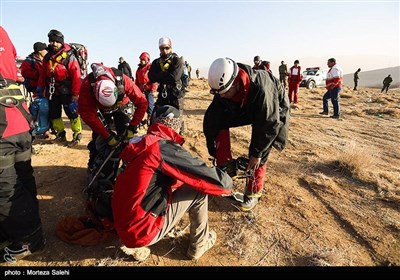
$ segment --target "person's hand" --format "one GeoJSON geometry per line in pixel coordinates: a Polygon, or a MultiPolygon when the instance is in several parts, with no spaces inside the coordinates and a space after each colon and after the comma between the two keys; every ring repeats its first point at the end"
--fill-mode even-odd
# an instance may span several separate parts
{"type": "Polygon", "coordinates": [[[37,97],[42,98],[44,97],[44,88],[42,87],[37,87],[36,90],[37,97]]]}
{"type": "Polygon", "coordinates": [[[112,149],[113,149],[117,148],[120,144],[120,142],[114,135],[110,135],[106,140],[107,145],[112,149]]]}
{"type": "Polygon", "coordinates": [[[133,139],[134,135],[139,131],[137,131],[137,127],[135,126],[128,126],[125,130],[123,135],[124,139],[124,141],[129,141],[132,137],[133,139]]]}
{"type": "Polygon", "coordinates": [[[76,101],[71,101],[73,102],[69,104],[69,108],[72,114],[76,113],[78,108],[78,105],[76,101]]]}
{"type": "Polygon", "coordinates": [[[261,158],[257,158],[252,156],[249,159],[249,165],[248,163],[247,171],[254,171],[260,166],[261,158]]]}

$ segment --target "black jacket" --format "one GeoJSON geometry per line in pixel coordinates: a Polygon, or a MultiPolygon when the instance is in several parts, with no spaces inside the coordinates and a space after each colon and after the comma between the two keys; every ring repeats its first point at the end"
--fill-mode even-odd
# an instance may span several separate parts
{"type": "Polygon", "coordinates": [[[123,62],[118,65],[118,69],[123,72],[123,74],[127,75],[129,78],[133,80],[132,71],[130,65],[125,61],[123,62]]]}
{"type": "Polygon", "coordinates": [[[158,58],[153,61],[151,66],[149,70],[148,76],[151,82],[154,83],[156,82],[160,84],[158,90],[160,93],[166,84],[168,93],[174,88],[177,88],[179,91],[178,95],[181,94],[181,86],[182,88],[181,78],[183,74],[183,61],[176,53],[172,53],[166,58],[158,58]]]}
{"type": "Polygon", "coordinates": [[[253,70],[250,66],[238,63],[238,66],[246,72],[250,78],[250,85],[247,102],[241,108],[241,104],[228,99],[223,99],[217,94],[204,115],[203,130],[206,137],[208,151],[211,156],[215,156],[215,141],[218,134],[221,129],[226,129],[230,127],[237,127],[247,125],[252,125],[252,130],[251,141],[249,149],[249,156],[253,156],[259,158],[263,158],[262,162],[266,162],[266,157],[271,147],[273,147],[280,151],[284,149],[287,143],[290,116],[290,112],[289,108],[290,104],[287,96],[279,81],[270,73],[266,71],[259,71],[253,70]]]}

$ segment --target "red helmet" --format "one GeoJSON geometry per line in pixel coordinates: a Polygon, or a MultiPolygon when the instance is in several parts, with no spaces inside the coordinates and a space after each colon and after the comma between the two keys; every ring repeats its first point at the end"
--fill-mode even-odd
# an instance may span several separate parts
{"type": "Polygon", "coordinates": [[[150,61],[150,57],[149,53],[145,52],[144,52],[139,56],[140,60],[150,61]]]}

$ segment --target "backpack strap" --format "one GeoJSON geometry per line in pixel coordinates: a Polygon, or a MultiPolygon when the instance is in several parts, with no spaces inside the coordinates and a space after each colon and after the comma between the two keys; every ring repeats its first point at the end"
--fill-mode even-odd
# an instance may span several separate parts
{"type": "Polygon", "coordinates": [[[113,67],[111,67],[112,72],[113,71],[115,78],[115,82],[118,90],[118,94],[117,101],[122,101],[125,94],[124,84],[123,73],[122,71],[113,67]]]}
{"type": "Polygon", "coordinates": [[[17,108],[27,121],[29,126],[31,125],[33,119],[32,118],[31,114],[26,111],[22,104],[23,102],[14,98],[15,97],[4,97],[0,99],[0,138],[1,138],[8,125],[8,122],[6,118],[6,107],[10,107],[10,105],[7,105],[7,103],[6,99],[10,98],[13,102],[14,106],[17,108]]]}

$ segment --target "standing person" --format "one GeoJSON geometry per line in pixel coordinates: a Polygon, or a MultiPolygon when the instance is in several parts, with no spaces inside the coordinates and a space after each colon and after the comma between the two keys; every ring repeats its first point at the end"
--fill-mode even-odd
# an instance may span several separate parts
{"type": "Polygon", "coordinates": [[[32,133],[34,139],[37,137],[49,138],[50,134],[47,130],[49,127],[48,102],[45,98],[37,98],[36,90],[39,78],[43,63],[44,56],[48,53],[46,44],[41,42],[36,42],[33,46],[34,51],[22,62],[21,67],[21,73],[24,78],[24,85],[26,89],[30,94],[30,110],[35,122],[37,123],[37,127],[35,129],[32,133]],[[40,115],[39,114],[40,108],[42,109],[40,115]]]}
{"type": "Polygon", "coordinates": [[[354,83],[354,89],[353,89],[354,91],[357,90],[358,83],[359,77],[358,75],[361,70],[360,67],[354,74],[354,79],[353,77],[354,83]]]}
{"type": "Polygon", "coordinates": [[[287,63],[286,65],[284,61],[281,61],[281,65],[279,67],[279,80],[282,84],[284,88],[285,90],[287,86],[287,77],[289,74],[288,75],[287,63]]]}
{"type": "Polygon", "coordinates": [[[41,70],[36,91],[38,97],[43,97],[45,92],[49,102],[49,113],[52,126],[56,134],[55,142],[66,142],[66,134],[63,121],[61,108],[63,108],[65,113],[70,120],[73,137],[68,146],[72,147],[78,144],[82,137],[82,126],[80,118],[77,111],[77,103],[79,96],[79,92],[81,84],[81,73],[79,64],[75,56],[71,50],[71,46],[64,42],[64,36],[59,30],[51,30],[48,34],[50,48],[48,53],[43,60],[43,66],[41,70]]]}
{"type": "Polygon", "coordinates": [[[148,73],[151,66],[149,53],[143,52],[139,57],[140,62],[137,69],[135,83],[144,94],[148,102],[147,117],[147,124],[148,124],[154,108],[154,94],[157,90],[157,83],[151,83],[148,77],[148,73]]]}
{"type": "Polygon", "coordinates": [[[191,67],[186,60],[185,63],[188,73],[188,78],[190,82],[191,79],[191,72],[192,68],[191,67]]]}
{"type": "Polygon", "coordinates": [[[124,74],[130,78],[132,80],[133,80],[132,71],[130,65],[125,61],[123,57],[121,57],[119,58],[119,62],[118,69],[124,74]]]}
{"type": "Polygon", "coordinates": [[[299,60],[295,60],[293,65],[289,70],[288,77],[289,75],[289,92],[288,92],[290,103],[298,104],[298,96],[299,86],[303,77],[301,73],[301,67],[299,64],[299,60]]]}
{"type": "Polygon", "coordinates": [[[391,83],[393,81],[390,74],[383,80],[383,87],[381,91],[381,93],[385,90],[386,90],[385,93],[387,93],[391,83]]]}
{"type": "Polygon", "coordinates": [[[208,194],[215,195],[230,195],[233,184],[228,174],[217,168],[210,168],[204,162],[187,151],[182,146],[184,139],[178,132],[181,126],[180,112],[174,107],[166,105],[155,108],[151,124],[146,135],[131,140],[120,156],[123,161],[127,163],[125,168],[117,178],[112,199],[112,206],[115,228],[121,240],[125,247],[124,251],[131,254],[137,260],[144,261],[149,255],[151,250],[144,246],[153,245],[162,239],[181,219],[185,213],[189,211],[190,229],[190,244],[186,255],[191,259],[198,259],[216,243],[216,232],[209,229],[208,220],[208,194]]]}
{"type": "Polygon", "coordinates": [[[36,42],[33,46],[34,52],[27,56],[25,60],[21,63],[21,73],[24,78],[24,85],[27,91],[33,94],[33,98],[37,97],[36,90],[39,78],[41,67],[42,69],[42,62],[44,57],[47,53],[47,44],[40,42],[36,42]]]}
{"type": "MultiPolygon", "coordinates": [[[[184,91],[181,79],[183,74],[184,69],[182,60],[172,49],[172,42],[170,38],[166,37],[159,38],[160,57],[153,61],[148,74],[151,83],[159,83],[158,90],[158,97],[155,104],[155,108],[165,105],[169,105],[175,107],[180,111],[180,115],[183,116],[184,108],[184,101],[185,91],[184,91]]],[[[184,130],[184,123],[182,120],[182,125],[180,132],[183,136],[184,130]]]]}
{"type": "Polygon", "coordinates": [[[323,97],[323,111],[319,114],[325,115],[329,115],[328,99],[332,99],[331,100],[333,107],[334,114],[330,118],[340,119],[340,115],[339,94],[342,88],[343,71],[336,63],[336,58],[330,58],[327,62],[328,67],[330,68],[327,74],[326,87],[327,91],[323,97]]]}
{"type": "MultiPolygon", "coordinates": [[[[36,183],[31,162],[32,141],[30,131],[31,127],[30,116],[23,99],[18,100],[9,96],[10,92],[13,96],[15,91],[20,91],[17,85],[16,89],[0,86],[0,158],[0,255],[0,263],[9,262],[14,262],[25,257],[43,250],[45,243],[39,211],[39,205],[37,197],[36,183]]],[[[17,74],[16,59],[16,50],[6,31],[0,25],[0,75],[10,84],[16,84],[17,74]]],[[[19,97],[23,97],[20,92],[19,97]]]]}
{"type": "MultiPolygon", "coordinates": [[[[188,91],[189,81],[189,77],[188,70],[186,62],[183,65],[183,73],[181,79],[182,84],[183,88],[183,91],[186,92],[188,91]]],[[[181,60],[184,61],[184,59],[185,58],[181,57],[181,60]]]]}
{"type": "Polygon", "coordinates": [[[200,70],[197,68],[196,71],[196,76],[198,80],[199,78],[200,70]]]}
{"type": "Polygon", "coordinates": [[[227,168],[234,162],[232,158],[229,128],[252,125],[252,132],[248,155],[250,160],[247,169],[251,176],[244,192],[244,202],[239,205],[240,210],[249,211],[255,207],[261,196],[267,166],[266,163],[272,147],[282,152],[287,142],[289,123],[289,102],[280,83],[270,72],[253,70],[250,66],[238,63],[229,58],[219,58],[211,64],[208,75],[208,82],[214,97],[205,114],[203,124],[203,129],[206,139],[209,154],[216,159],[217,166],[227,168]]]}
{"type": "Polygon", "coordinates": [[[109,147],[114,148],[119,144],[119,138],[131,139],[137,131],[137,127],[141,121],[147,109],[147,101],[144,95],[131,79],[120,71],[114,68],[109,68],[101,64],[93,63],[91,66],[93,72],[86,77],[81,86],[78,110],[84,122],[93,130],[92,141],[87,145],[90,153],[88,167],[90,171],[93,167],[94,161],[99,151],[96,148],[96,138],[101,137],[97,142],[105,142],[109,147]],[[117,135],[113,134],[110,129],[107,129],[105,125],[110,126],[112,118],[115,126],[117,135]],[[99,118],[97,111],[98,109],[104,118],[104,124],[99,118]],[[132,111],[132,104],[136,108],[131,116],[132,111]]]}
{"type": "Polygon", "coordinates": [[[260,56],[255,56],[253,60],[254,63],[254,67],[253,65],[252,69],[257,70],[267,70],[266,66],[260,58],[260,56]]]}

